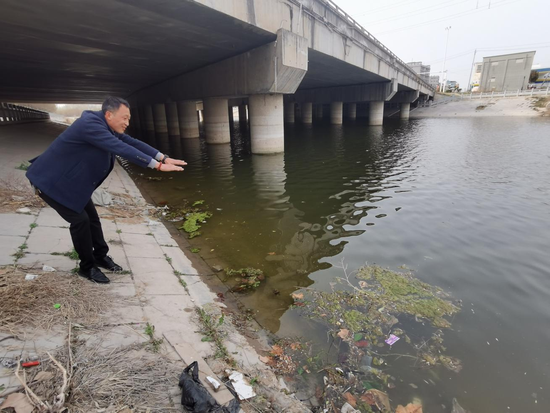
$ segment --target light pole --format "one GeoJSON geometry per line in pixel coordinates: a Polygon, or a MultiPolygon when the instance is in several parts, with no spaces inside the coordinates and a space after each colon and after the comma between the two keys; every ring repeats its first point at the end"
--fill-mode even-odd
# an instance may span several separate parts
{"type": "Polygon", "coordinates": [[[475,59],[477,51],[477,49],[475,49],[474,52],[472,64],[470,74],[469,80],[468,91],[471,91],[472,89],[472,76],[473,70],[475,63],[475,59]]]}
{"type": "Polygon", "coordinates": [[[447,38],[446,43],[444,60],[443,65],[443,74],[444,78],[443,83],[443,92],[441,93],[445,93],[446,89],[447,80],[446,65],[447,50],[448,48],[449,35],[451,27],[452,26],[449,26],[444,29],[447,31],[447,38]]]}

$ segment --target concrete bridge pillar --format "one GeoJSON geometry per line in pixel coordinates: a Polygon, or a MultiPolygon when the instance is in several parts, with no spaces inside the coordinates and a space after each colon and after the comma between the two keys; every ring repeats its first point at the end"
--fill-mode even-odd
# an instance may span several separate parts
{"type": "Polygon", "coordinates": [[[400,119],[405,120],[409,119],[410,113],[410,103],[401,103],[400,106],[400,119]]]}
{"type": "Polygon", "coordinates": [[[180,137],[180,131],[178,119],[178,110],[176,102],[170,102],[166,104],[166,111],[168,130],[168,135],[171,137],[180,137]]]}
{"type": "Polygon", "coordinates": [[[285,117],[285,121],[288,123],[295,123],[295,106],[296,106],[294,102],[287,102],[285,105],[284,109],[285,113],[284,115],[285,117]]]}
{"type": "Polygon", "coordinates": [[[181,138],[199,138],[199,128],[197,112],[196,103],[195,101],[181,101],[177,103],[178,119],[179,126],[180,130],[180,134],[181,138]]]}
{"type": "Polygon", "coordinates": [[[144,139],[143,135],[143,131],[141,127],[141,122],[138,108],[135,107],[131,109],[131,120],[130,124],[131,130],[132,135],[131,136],[135,138],[143,141],[144,139]]]}
{"type": "Polygon", "coordinates": [[[169,151],[168,127],[167,122],[165,105],[162,103],[158,103],[153,106],[153,115],[156,143],[160,151],[164,153],[169,151]]]}
{"type": "Polygon", "coordinates": [[[154,121],[153,116],[153,110],[151,105],[147,105],[143,108],[144,112],[146,135],[147,142],[152,146],[156,146],[155,131],[154,121]]]}
{"type": "Polygon", "coordinates": [[[331,124],[342,124],[343,122],[343,102],[331,102],[331,124]]]}
{"type": "Polygon", "coordinates": [[[314,117],[318,119],[322,119],[323,117],[323,105],[321,104],[316,104],[318,105],[314,105],[314,110],[313,108],[314,113],[314,117]]]}
{"type": "Polygon", "coordinates": [[[349,119],[351,119],[355,120],[357,116],[357,104],[355,103],[348,103],[347,106],[346,114],[349,119]]]}
{"type": "Polygon", "coordinates": [[[227,106],[228,108],[228,100],[221,98],[209,98],[204,100],[204,116],[206,140],[207,144],[222,144],[230,142],[230,133],[228,113],[227,106]]]}
{"type": "Polygon", "coordinates": [[[301,105],[301,111],[302,123],[309,124],[313,123],[312,122],[312,109],[313,105],[312,102],[306,102],[301,105]]]}
{"type": "Polygon", "coordinates": [[[243,103],[238,106],[239,116],[239,123],[242,125],[247,123],[247,105],[243,103]]]}
{"type": "Polygon", "coordinates": [[[378,126],[383,125],[384,105],[384,101],[371,101],[369,104],[369,125],[374,126],[378,126]]]}
{"type": "Polygon", "coordinates": [[[263,94],[259,95],[251,95],[249,99],[250,119],[251,151],[254,154],[271,154],[284,152],[284,120],[283,109],[284,107],[282,94],[263,94]]]}

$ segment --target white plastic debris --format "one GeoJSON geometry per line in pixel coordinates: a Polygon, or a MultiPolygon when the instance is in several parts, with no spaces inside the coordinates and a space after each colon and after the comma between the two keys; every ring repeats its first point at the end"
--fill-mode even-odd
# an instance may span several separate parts
{"type": "Polygon", "coordinates": [[[340,411],[342,412],[340,413],[360,413],[360,411],[353,408],[350,404],[346,402],[342,407],[340,411]]]}
{"type": "Polygon", "coordinates": [[[24,208],[20,208],[16,210],[17,213],[26,214],[32,213],[31,212],[30,208],[26,207],[22,207],[24,208]]]}
{"type": "Polygon", "coordinates": [[[256,395],[251,385],[246,382],[244,378],[243,374],[236,371],[233,371],[229,376],[229,378],[232,382],[234,388],[239,397],[240,400],[245,400],[254,397],[256,395]]]}
{"type": "Polygon", "coordinates": [[[111,194],[104,190],[105,189],[97,188],[92,195],[92,200],[95,205],[102,206],[109,206],[113,204],[113,200],[111,194]]]}
{"type": "Polygon", "coordinates": [[[217,392],[221,386],[220,382],[217,381],[217,380],[210,376],[207,376],[206,379],[207,381],[213,389],[217,392]]]}
{"type": "Polygon", "coordinates": [[[35,279],[38,278],[39,275],[33,274],[27,274],[26,273],[25,280],[30,281],[35,279]]]}
{"type": "Polygon", "coordinates": [[[47,265],[43,265],[42,271],[47,272],[56,272],[56,269],[52,267],[47,265]]]}

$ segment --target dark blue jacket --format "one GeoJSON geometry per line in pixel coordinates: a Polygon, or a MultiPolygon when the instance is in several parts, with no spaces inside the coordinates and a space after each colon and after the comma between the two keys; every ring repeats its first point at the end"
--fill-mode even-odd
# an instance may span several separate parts
{"type": "Polygon", "coordinates": [[[84,111],[80,118],[55,139],[43,154],[32,160],[26,175],[32,184],[51,198],[70,209],[80,213],[91,198],[93,191],[99,187],[114,167],[115,155],[121,156],[131,162],[143,167],[147,167],[152,159],[157,155],[158,151],[150,146],[125,134],[118,134],[110,129],[102,112],[84,111]]]}

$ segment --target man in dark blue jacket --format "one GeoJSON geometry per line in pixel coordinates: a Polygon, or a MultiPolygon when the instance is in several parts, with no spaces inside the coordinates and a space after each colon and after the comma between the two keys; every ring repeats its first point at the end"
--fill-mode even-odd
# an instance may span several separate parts
{"type": "Polygon", "coordinates": [[[109,248],[104,238],[99,217],[91,198],[94,190],[98,188],[113,169],[116,155],[120,156],[135,164],[165,172],[182,171],[186,163],[180,160],[170,158],[148,145],[123,133],[130,123],[129,103],[122,98],[108,97],[102,105],[102,111],[84,111],[79,119],[57,137],[43,154],[32,160],[26,175],[42,199],[59,213],[61,217],[70,223],[70,232],[74,247],[80,258],[80,275],[98,283],[108,283],[109,280],[98,267],[113,271],[123,270],[107,255],[109,248]]]}

